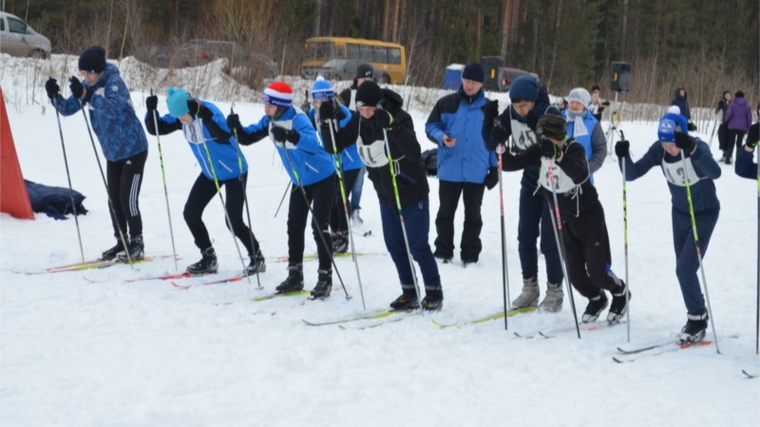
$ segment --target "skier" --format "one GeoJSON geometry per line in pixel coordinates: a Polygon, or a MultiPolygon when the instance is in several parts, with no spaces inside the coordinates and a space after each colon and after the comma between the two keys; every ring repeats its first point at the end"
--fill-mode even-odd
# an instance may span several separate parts
{"type": "Polygon", "coordinates": [[[464,224],[460,246],[460,257],[464,266],[478,262],[482,246],[480,235],[483,224],[481,213],[481,207],[485,187],[492,188],[498,183],[498,173],[496,157],[493,151],[486,150],[480,129],[470,125],[470,123],[482,123],[483,117],[482,107],[489,101],[485,96],[482,88],[485,80],[485,72],[481,64],[476,62],[467,65],[464,69],[461,78],[462,84],[457,92],[445,96],[438,101],[429,115],[425,128],[427,137],[438,146],[437,153],[437,175],[439,179],[439,193],[440,205],[436,220],[437,235],[434,256],[446,263],[452,261],[454,249],[454,219],[461,195],[464,205],[464,224]]]}
{"type": "MultiPolygon", "coordinates": [[[[406,246],[421,269],[426,293],[421,305],[426,310],[439,310],[443,302],[443,295],[438,267],[428,242],[429,224],[429,190],[425,170],[420,160],[421,149],[416,137],[412,120],[409,114],[402,109],[403,100],[399,94],[388,89],[382,89],[373,81],[363,83],[359,88],[356,95],[359,114],[353,116],[350,123],[340,129],[333,140],[328,127],[322,126],[321,132],[327,152],[332,152],[335,146],[339,151],[356,144],[378,196],[385,244],[396,267],[403,293],[389,305],[396,310],[408,310],[417,308],[420,304],[415,286],[416,281],[406,246]],[[404,222],[397,208],[400,203],[404,222]],[[395,175],[391,175],[391,165],[395,171],[395,175]]],[[[322,103],[319,113],[322,120],[337,118],[333,103],[322,103]]]]}
{"type": "Polygon", "coordinates": [[[672,208],[671,212],[676,260],[676,273],[687,310],[687,323],[682,329],[680,337],[682,342],[690,343],[702,340],[706,333],[708,316],[697,273],[700,266],[700,262],[695,243],[691,220],[691,213],[695,218],[702,257],[706,254],[712,233],[719,217],[720,205],[715,188],[714,180],[720,177],[721,169],[713,158],[708,145],[704,142],[685,133],[676,131],[677,123],[666,115],[660,120],[658,130],[658,141],[654,142],[641,159],[634,163],[629,154],[630,141],[622,140],[617,143],[615,148],[621,170],[625,161],[626,181],[633,181],[644,175],[653,167],[660,166],[666,178],[671,195],[672,208]],[[687,194],[687,184],[691,195],[690,200],[687,194]]]}
{"type": "Polygon", "coordinates": [[[183,213],[185,221],[202,256],[201,260],[187,267],[187,273],[199,275],[216,273],[218,269],[217,257],[208,232],[202,218],[205,208],[217,194],[218,188],[225,187],[224,205],[226,214],[225,222],[248,251],[250,261],[243,274],[250,275],[266,271],[265,259],[260,249],[259,243],[250,229],[243,220],[243,211],[248,172],[248,165],[227,125],[223,113],[212,103],[191,97],[185,90],[171,87],[167,91],[168,96],[166,102],[170,114],[159,116],[157,111],[158,99],[156,95],[149,96],[146,100],[147,111],[144,122],[150,135],[165,135],[181,129],[199,165],[201,170],[188,196],[183,213]],[[237,165],[242,162],[242,172],[237,165]]]}
{"type": "Polygon", "coordinates": [[[729,105],[726,114],[727,133],[728,137],[726,145],[726,155],[725,164],[731,164],[733,153],[735,148],[737,153],[741,150],[742,143],[745,134],[752,124],[752,113],[751,108],[747,102],[742,91],[737,91],[733,102],[729,105]]]}
{"type": "Polygon", "coordinates": [[[593,174],[603,166],[607,155],[607,143],[605,135],[600,122],[596,119],[587,106],[591,104],[591,97],[586,89],[579,87],[571,90],[567,98],[568,104],[568,108],[562,111],[562,115],[567,119],[567,134],[583,146],[589,163],[590,173],[590,182],[594,184],[593,174]]]}
{"type": "Polygon", "coordinates": [[[60,94],[60,88],[55,79],[50,78],[45,86],[49,98],[61,115],[70,116],[82,109],[86,104],[93,130],[98,138],[106,163],[107,188],[109,208],[116,244],[102,253],[101,260],[112,260],[118,256],[138,261],[144,257],[143,225],[139,204],[139,199],[145,163],[148,155],[148,143],[145,133],[135,112],[127,86],[122,79],[118,67],[106,63],[105,50],[97,45],[85,50],[79,57],[78,64],[84,83],[72,76],[69,80],[72,95],[66,100],[60,94]],[[122,243],[122,231],[129,240],[122,243]],[[126,242],[128,254],[123,254],[126,242]]]}
{"type": "MultiPolygon", "coordinates": [[[[521,294],[512,302],[512,310],[537,305],[542,311],[558,312],[562,307],[564,295],[562,288],[563,274],[557,247],[553,234],[549,208],[540,194],[537,194],[539,173],[538,166],[526,166],[523,171],[520,193],[518,235],[518,248],[523,278],[523,286],[521,294]],[[538,282],[538,251],[535,245],[540,235],[540,250],[544,254],[547,272],[547,292],[543,301],[538,304],[540,294],[538,282]]],[[[559,109],[549,105],[548,93],[541,88],[537,79],[531,76],[523,75],[514,80],[508,93],[512,103],[499,115],[496,101],[489,102],[484,108],[483,137],[488,151],[502,149],[511,135],[513,143],[511,148],[519,154],[537,142],[534,130],[539,117],[548,113],[559,115],[559,109]]]]}
{"type": "Polygon", "coordinates": [[[730,104],[732,101],[732,95],[730,91],[724,91],[721,99],[718,103],[715,110],[715,114],[721,113],[721,122],[718,128],[718,132],[719,148],[722,152],[722,156],[718,161],[720,162],[725,161],[725,153],[727,149],[728,133],[726,119],[726,113],[730,104]]]}
{"type": "Polygon", "coordinates": [[[257,123],[243,127],[237,114],[231,114],[226,118],[230,129],[235,129],[242,145],[250,145],[268,136],[273,143],[292,182],[287,225],[288,233],[288,277],[275,289],[280,293],[300,291],[304,288],[303,261],[305,231],[310,210],[313,209],[312,230],[318,253],[318,280],[311,292],[312,298],[325,298],[330,296],[332,288],[332,241],[329,231],[330,214],[333,206],[335,183],[335,171],[332,157],[324,151],[307,116],[292,106],[293,89],[286,82],[273,82],[262,93],[265,116],[257,123]]]}

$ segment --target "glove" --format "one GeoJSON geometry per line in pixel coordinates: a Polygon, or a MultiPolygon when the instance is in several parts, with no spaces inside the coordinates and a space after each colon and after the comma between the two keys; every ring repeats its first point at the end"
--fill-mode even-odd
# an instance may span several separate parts
{"type": "Polygon", "coordinates": [[[675,132],[675,145],[679,148],[686,151],[686,152],[691,153],[694,149],[696,147],[696,143],[693,137],[680,132],[675,132]]]}
{"type": "Polygon", "coordinates": [[[381,128],[386,129],[390,128],[393,120],[391,114],[384,110],[377,109],[375,112],[375,119],[377,123],[381,128]]]}
{"type": "Polygon", "coordinates": [[[499,179],[499,172],[497,168],[495,167],[491,167],[493,168],[489,168],[489,171],[485,179],[485,185],[488,190],[490,190],[494,188],[498,183],[499,179]]]}
{"type": "Polygon", "coordinates": [[[539,143],[540,145],[542,156],[552,159],[556,158],[557,152],[557,147],[552,141],[547,138],[541,138],[539,143]]]}
{"type": "Polygon", "coordinates": [[[286,141],[296,145],[300,140],[300,135],[297,131],[293,130],[288,130],[282,127],[278,126],[272,126],[271,133],[274,138],[276,142],[284,142],[286,141]]]}
{"type": "Polygon", "coordinates": [[[616,143],[615,148],[615,152],[618,157],[625,157],[629,155],[629,151],[630,145],[629,141],[625,140],[621,140],[616,143]]]}
{"type": "Polygon", "coordinates": [[[76,99],[82,99],[84,94],[84,87],[79,79],[73,76],[69,80],[70,84],[69,88],[76,99]]]}
{"type": "Polygon", "coordinates": [[[506,130],[501,125],[493,126],[490,136],[493,143],[502,145],[506,143],[509,136],[506,130]]]}
{"type": "Polygon", "coordinates": [[[146,107],[148,111],[150,111],[157,110],[158,102],[158,98],[156,95],[152,95],[146,98],[146,107]]]}
{"type": "Polygon", "coordinates": [[[529,111],[528,115],[527,116],[527,123],[529,128],[535,132],[536,127],[539,117],[534,111],[529,111]]]}
{"type": "Polygon", "coordinates": [[[229,128],[229,129],[234,130],[239,128],[242,127],[241,123],[237,114],[232,113],[227,116],[226,121],[229,128]]]}
{"type": "Polygon", "coordinates": [[[319,108],[319,116],[321,120],[330,120],[336,118],[335,105],[331,102],[322,102],[319,108]]]}
{"type": "Polygon", "coordinates": [[[604,106],[609,106],[611,105],[609,101],[605,101],[600,104],[604,106]]]}
{"type": "Polygon", "coordinates": [[[692,122],[688,122],[688,123],[687,127],[689,131],[695,131],[697,130],[697,126],[692,122]]]}
{"type": "Polygon", "coordinates": [[[45,87],[48,97],[52,100],[56,98],[60,91],[60,88],[58,84],[57,85],[57,80],[51,77],[50,77],[45,84],[45,87]]]}
{"type": "Polygon", "coordinates": [[[205,121],[203,122],[208,122],[213,120],[213,112],[208,108],[203,105],[199,102],[195,101],[199,106],[198,109],[198,116],[199,116],[205,121]]]}
{"type": "Polygon", "coordinates": [[[301,110],[306,114],[308,114],[311,108],[311,106],[309,102],[307,101],[303,103],[302,103],[300,107],[301,110]]]}
{"type": "Polygon", "coordinates": [[[487,103],[482,108],[484,115],[484,123],[489,125],[493,124],[498,117],[499,113],[498,108],[498,101],[494,100],[487,103]]]}

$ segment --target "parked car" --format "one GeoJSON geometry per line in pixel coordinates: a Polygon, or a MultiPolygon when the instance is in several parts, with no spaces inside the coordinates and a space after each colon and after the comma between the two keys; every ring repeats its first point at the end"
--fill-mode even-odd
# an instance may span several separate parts
{"type": "Polygon", "coordinates": [[[501,75],[499,81],[499,90],[503,92],[508,91],[513,81],[518,77],[522,75],[530,75],[538,79],[538,75],[524,70],[514,68],[504,67],[501,70],[501,75]]]}
{"type": "Polygon", "coordinates": [[[17,16],[4,12],[0,12],[0,52],[15,56],[44,58],[49,58],[51,53],[51,44],[48,38],[36,32],[25,22],[17,16]]]}
{"type": "MultiPolygon", "coordinates": [[[[368,62],[356,59],[333,59],[324,63],[322,66],[318,67],[303,69],[302,78],[313,80],[320,75],[329,80],[352,80],[356,77],[357,69],[360,64],[369,64],[368,62]]],[[[381,70],[376,67],[372,66],[373,72],[373,77],[378,81],[383,81],[383,74],[381,70]]]]}

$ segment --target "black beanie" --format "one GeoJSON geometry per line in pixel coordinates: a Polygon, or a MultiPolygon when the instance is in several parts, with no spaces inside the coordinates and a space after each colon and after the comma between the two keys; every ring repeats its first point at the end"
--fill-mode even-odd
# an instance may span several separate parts
{"type": "Polygon", "coordinates": [[[736,98],[743,98],[744,96],[744,95],[743,91],[737,91],[735,95],[736,98]]]}
{"type": "Polygon", "coordinates": [[[536,127],[536,133],[539,137],[543,136],[552,139],[561,141],[565,139],[566,133],[566,127],[567,123],[565,119],[561,116],[553,114],[545,114],[539,118],[536,127]]]}
{"type": "Polygon", "coordinates": [[[99,46],[92,46],[84,51],[79,58],[79,70],[81,70],[93,73],[101,73],[105,71],[106,65],[105,50],[99,46]]]}
{"type": "Polygon", "coordinates": [[[485,79],[485,71],[481,64],[475,62],[467,65],[464,69],[462,75],[462,79],[470,80],[481,83],[484,83],[485,79]]]}
{"type": "Polygon", "coordinates": [[[356,102],[357,106],[370,106],[375,107],[384,100],[384,96],[382,90],[376,82],[372,81],[366,81],[358,89],[356,95],[356,102]]]}

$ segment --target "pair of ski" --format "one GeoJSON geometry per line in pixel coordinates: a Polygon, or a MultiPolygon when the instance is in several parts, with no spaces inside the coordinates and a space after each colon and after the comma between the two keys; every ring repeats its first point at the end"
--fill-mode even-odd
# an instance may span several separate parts
{"type": "Polygon", "coordinates": [[[648,343],[630,347],[621,346],[616,349],[622,354],[611,357],[617,363],[625,363],[632,362],[641,358],[646,357],[656,356],[667,353],[675,352],[693,347],[699,347],[712,345],[713,341],[707,340],[692,342],[682,342],[678,336],[672,336],[668,338],[648,343]]]}
{"type": "MultiPolygon", "coordinates": [[[[33,275],[59,273],[82,271],[86,270],[107,268],[115,265],[124,264],[130,264],[124,259],[116,258],[109,260],[99,259],[48,268],[43,270],[27,272],[28,271],[13,271],[20,274],[33,275]]],[[[162,255],[158,256],[147,256],[142,259],[132,261],[131,264],[135,264],[153,261],[162,259],[173,258],[169,255],[162,255]]]]}
{"type": "MultiPolygon", "coordinates": [[[[566,326],[527,333],[514,331],[514,335],[520,338],[531,339],[539,336],[548,339],[553,338],[563,333],[576,332],[576,326],[572,325],[570,326],[566,326]]],[[[578,325],[578,330],[585,332],[605,329],[614,326],[621,324],[626,322],[618,322],[614,323],[606,322],[593,322],[589,323],[582,323],[578,325]]]]}

